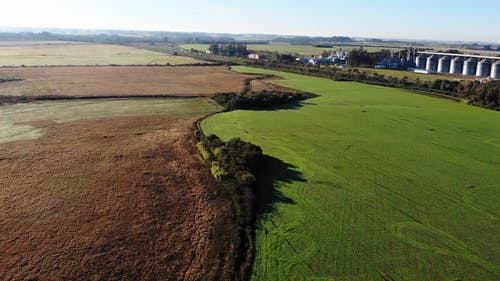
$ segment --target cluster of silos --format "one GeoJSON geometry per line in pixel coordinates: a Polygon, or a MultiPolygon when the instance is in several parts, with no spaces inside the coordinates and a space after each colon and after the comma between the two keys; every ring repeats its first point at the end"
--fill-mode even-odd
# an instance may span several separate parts
{"type": "Polygon", "coordinates": [[[455,56],[452,54],[430,54],[422,53],[415,58],[416,69],[424,69],[429,72],[446,73],[458,75],[474,76],[479,77],[489,77],[495,79],[500,79],[500,58],[498,61],[494,58],[481,58],[461,56],[455,56]]]}

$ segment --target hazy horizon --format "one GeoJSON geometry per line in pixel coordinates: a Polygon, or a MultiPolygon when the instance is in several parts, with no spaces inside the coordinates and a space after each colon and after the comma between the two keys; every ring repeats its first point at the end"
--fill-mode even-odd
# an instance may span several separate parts
{"type": "Polygon", "coordinates": [[[420,1],[417,5],[401,5],[400,1],[384,0],[378,2],[362,0],[354,2],[312,0],[305,3],[295,3],[290,6],[290,1],[277,0],[271,3],[261,0],[256,0],[249,4],[225,0],[196,0],[180,3],[172,1],[146,0],[142,1],[126,0],[110,0],[105,2],[96,0],[77,0],[73,1],[53,0],[40,1],[30,0],[19,0],[15,2],[5,3],[0,15],[0,26],[9,28],[109,30],[124,30],[248,34],[265,34],[311,36],[345,36],[367,38],[400,39],[415,40],[500,43],[500,32],[493,23],[500,6],[500,2],[481,0],[475,1],[474,6],[480,8],[478,12],[470,12],[470,8],[461,4],[469,2],[447,0],[437,3],[427,0],[420,1]]]}

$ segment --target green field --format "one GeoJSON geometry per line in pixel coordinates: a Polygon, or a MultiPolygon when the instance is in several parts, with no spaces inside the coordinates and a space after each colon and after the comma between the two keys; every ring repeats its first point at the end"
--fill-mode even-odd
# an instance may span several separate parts
{"type": "Polygon", "coordinates": [[[406,76],[410,80],[416,80],[417,78],[423,81],[433,81],[437,79],[441,79],[452,80],[456,79],[465,80],[474,80],[474,78],[469,76],[456,75],[438,74],[435,73],[431,74],[425,74],[402,70],[381,69],[365,68],[357,67],[357,69],[361,71],[365,71],[374,73],[375,72],[380,75],[384,75],[387,77],[391,76],[393,77],[402,78],[406,76]]]}
{"type": "Polygon", "coordinates": [[[192,58],[179,56],[175,56],[131,47],[116,45],[73,43],[60,43],[40,42],[39,44],[18,42],[8,42],[4,44],[0,44],[0,66],[53,66],[76,65],[156,65],[179,64],[190,64],[202,62],[192,58]]]}
{"type": "Polygon", "coordinates": [[[275,74],[286,78],[275,83],[322,95],[298,106],[274,110],[237,111],[215,115],[202,123],[205,133],[214,133],[225,139],[240,137],[263,147],[265,153],[283,161],[266,172],[276,179],[274,192],[258,199],[274,201],[274,209],[263,214],[257,229],[257,253],[253,280],[353,280],[482,280],[500,281],[500,113],[445,100],[410,93],[403,90],[349,82],[340,82],[286,73],[240,67],[235,67],[237,71],[275,74]]]}
{"type": "MultiPolygon", "coordinates": [[[[345,47],[340,46],[331,48],[318,48],[311,45],[297,45],[275,44],[249,44],[247,49],[254,51],[264,51],[284,53],[290,53],[297,54],[305,56],[321,55],[325,51],[331,52],[339,48],[347,50],[359,47],[343,46],[345,47]]],[[[204,51],[208,50],[209,44],[186,44],[181,46],[182,48],[187,49],[193,49],[197,50],[204,51]]],[[[373,52],[380,51],[381,48],[375,47],[365,47],[366,51],[373,52]]],[[[397,48],[388,48],[394,50],[400,50],[397,48]]]]}
{"type": "Polygon", "coordinates": [[[21,104],[10,106],[0,106],[0,143],[26,139],[38,138],[43,130],[22,123],[28,122],[45,121],[49,120],[61,123],[87,119],[97,119],[127,116],[153,116],[158,115],[178,117],[195,116],[217,111],[219,107],[207,98],[183,99],[178,98],[174,99],[124,99],[76,101],[66,101],[44,102],[25,104],[21,104]]]}

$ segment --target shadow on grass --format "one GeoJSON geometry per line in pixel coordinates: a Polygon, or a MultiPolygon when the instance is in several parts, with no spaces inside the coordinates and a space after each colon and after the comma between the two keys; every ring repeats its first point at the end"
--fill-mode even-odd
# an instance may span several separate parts
{"type": "Polygon", "coordinates": [[[241,110],[258,111],[267,111],[288,110],[298,110],[302,108],[307,105],[311,106],[318,105],[309,101],[309,100],[313,98],[318,97],[318,95],[312,94],[307,94],[307,98],[303,100],[295,101],[282,105],[268,106],[257,108],[247,109],[243,109],[241,110]]]}
{"type": "Polygon", "coordinates": [[[295,204],[294,200],[285,196],[276,186],[280,183],[305,182],[307,180],[303,177],[302,173],[296,170],[296,166],[284,162],[279,159],[266,155],[265,157],[264,164],[257,173],[257,183],[256,198],[257,196],[256,208],[257,214],[256,218],[258,222],[265,214],[275,211],[275,205],[278,203],[295,204]]]}

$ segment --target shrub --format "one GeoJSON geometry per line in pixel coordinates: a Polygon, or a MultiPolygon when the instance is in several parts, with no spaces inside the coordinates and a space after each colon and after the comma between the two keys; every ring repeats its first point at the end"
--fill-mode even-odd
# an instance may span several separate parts
{"type": "Polygon", "coordinates": [[[227,178],[231,178],[241,183],[247,184],[251,184],[255,181],[255,177],[252,174],[256,169],[262,160],[263,156],[262,149],[258,146],[244,141],[238,138],[235,138],[227,142],[223,142],[221,139],[214,135],[205,136],[201,135],[197,146],[204,159],[205,159],[211,162],[211,169],[212,173],[217,180],[221,180],[227,178]]]}
{"type": "Polygon", "coordinates": [[[229,176],[229,173],[222,167],[221,163],[217,161],[213,161],[211,164],[211,172],[215,179],[219,181],[223,180],[224,179],[229,176]]]}
{"type": "Polygon", "coordinates": [[[203,142],[199,141],[196,145],[198,148],[204,159],[207,160],[211,159],[211,154],[206,148],[203,142]]]}
{"type": "Polygon", "coordinates": [[[248,172],[243,172],[239,174],[238,173],[238,178],[239,182],[246,186],[250,186],[254,184],[256,180],[256,177],[252,174],[248,172]]]}

